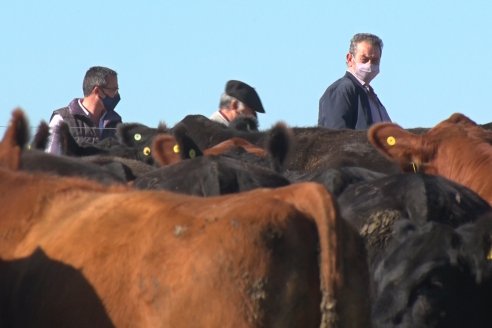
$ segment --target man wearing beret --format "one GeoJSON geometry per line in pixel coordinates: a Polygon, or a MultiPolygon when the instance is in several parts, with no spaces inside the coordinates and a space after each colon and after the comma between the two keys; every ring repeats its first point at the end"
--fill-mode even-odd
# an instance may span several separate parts
{"type": "Polygon", "coordinates": [[[244,82],[236,80],[230,80],[226,83],[225,90],[220,99],[219,109],[209,117],[212,120],[228,126],[232,121],[241,116],[252,117],[257,118],[256,112],[265,113],[265,111],[258,95],[254,88],[244,82]]]}

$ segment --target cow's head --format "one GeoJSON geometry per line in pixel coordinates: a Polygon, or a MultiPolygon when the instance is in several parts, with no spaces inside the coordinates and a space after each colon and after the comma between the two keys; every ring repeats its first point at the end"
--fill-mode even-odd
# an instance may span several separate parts
{"type": "Polygon", "coordinates": [[[462,161],[473,160],[479,145],[492,142],[492,132],[479,127],[476,123],[461,113],[456,113],[421,135],[414,134],[393,123],[379,123],[372,126],[368,132],[368,138],[372,145],[387,157],[397,162],[404,172],[419,171],[430,174],[439,174],[452,179],[443,169],[451,167],[451,162],[458,159],[462,161]],[[462,155],[457,157],[457,152],[462,155]]]}
{"type": "Polygon", "coordinates": [[[117,126],[117,138],[121,144],[134,150],[137,157],[137,159],[149,164],[153,164],[154,162],[152,155],[152,143],[155,136],[161,133],[168,133],[169,131],[164,123],[159,124],[158,128],[151,128],[145,125],[137,123],[124,123],[117,126]]]}
{"type": "Polygon", "coordinates": [[[386,157],[398,163],[403,172],[415,172],[420,171],[428,173],[432,173],[432,168],[429,164],[434,156],[436,150],[434,144],[425,144],[421,135],[414,134],[393,123],[379,123],[372,126],[368,132],[368,138],[372,145],[386,157]]]}

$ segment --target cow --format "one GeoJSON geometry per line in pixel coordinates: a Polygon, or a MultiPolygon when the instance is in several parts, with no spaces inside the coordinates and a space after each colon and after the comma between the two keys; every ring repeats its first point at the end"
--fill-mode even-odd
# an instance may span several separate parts
{"type": "Polygon", "coordinates": [[[39,247],[32,254],[26,257],[10,260],[0,259],[0,290],[2,294],[0,298],[0,326],[5,327],[73,327],[77,328],[90,327],[111,328],[115,327],[107,313],[106,309],[96,291],[80,269],[52,259],[39,247]],[[43,280],[42,284],[38,283],[39,278],[43,280]],[[16,283],[15,287],[10,284],[16,283]],[[69,293],[66,288],[70,288],[69,293]],[[72,297],[67,297],[68,293],[72,297]]]}
{"type": "Polygon", "coordinates": [[[406,328],[419,327],[472,327],[483,328],[492,326],[492,317],[489,312],[492,305],[492,284],[490,264],[487,258],[491,243],[492,217],[490,215],[456,229],[447,224],[428,222],[423,225],[417,225],[407,220],[396,221],[395,242],[388,247],[388,255],[376,268],[377,291],[372,314],[374,326],[406,328]]]}
{"type": "MultiPolygon", "coordinates": [[[[339,130],[316,127],[293,127],[292,132],[292,156],[286,159],[285,169],[295,171],[314,172],[320,169],[338,168],[343,166],[362,167],[382,173],[396,173],[400,170],[397,165],[380,154],[372,147],[367,138],[367,132],[363,130],[358,131],[345,129],[339,130]]],[[[194,140],[201,149],[205,149],[223,141],[235,137],[240,137],[260,147],[264,147],[270,131],[246,132],[233,129],[200,115],[188,115],[174,126],[171,130],[178,128],[186,129],[188,136],[194,140]]]]}
{"type": "Polygon", "coordinates": [[[283,174],[288,178],[291,183],[304,182],[310,181],[320,183],[337,198],[346,188],[352,184],[367,181],[372,181],[387,176],[386,174],[359,167],[342,166],[338,168],[320,169],[312,172],[294,171],[287,170],[283,174]]]}
{"type": "MultiPolygon", "coordinates": [[[[122,144],[114,138],[107,138],[95,144],[85,144],[79,145],[70,132],[68,125],[62,122],[59,127],[60,142],[62,151],[62,155],[69,157],[78,157],[80,162],[91,163],[88,165],[96,165],[119,172],[126,182],[132,181],[137,177],[147,173],[154,169],[155,167],[150,151],[150,147],[144,146],[150,142],[147,138],[143,140],[142,148],[134,145],[130,146],[122,144]]],[[[119,125],[118,130],[120,134],[128,125],[119,125]]],[[[146,128],[152,131],[160,131],[154,129],[146,128]]]]}
{"type": "MultiPolygon", "coordinates": [[[[284,123],[277,123],[264,136],[265,139],[262,148],[241,137],[234,137],[225,140],[211,147],[205,149],[201,148],[189,135],[189,131],[182,125],[173,126],[173,134],[181,152],[180,154],[182,159],[204,155],[227,155],[246,162],[270,168],[277,172],[282,172],[285,167],[285,163],[290,153],[292,146],[292,135],[291,130],[284,123]],[[193,156],[186,156],[189,154],[193,154],[193,156]]],[[[160,152],[157,154],[153,153],[154,158],[163,156],[166,151],[165,149],[154,149],[160,152]]],[[[154,148],[157,148],[155,144],[158,141],[154,139],[154,148]]],[[[156,162],[162,162],[159,158],[156,162]]],[[[169,144],[169,142],[165,142],[162,144],[169,144]]]]}
{"type": "Polygon", "coordinates": [[[271,170],[258,166],[249,164],[236,159],[224,156],[201,156],[156,169],[135,179],[132,184],[135,188],[144,189],[160,189],[198,196],[214,196],[250,190],[262,187],[278,187],[290,184],[289,180],[282,175],[271,170]]]}
{"type": "Polygon", "coordinates": [[[359,232],[364,239],[368,254],[368,260],[371,270],[385,255],[385,251],[393,236],[393,224],[398,220],[404,219],[416,225],[422,225],[431,221],[449,225],[454,228],[473,221],[477,218],[492,211],[490,205],[474,192],[459,184],[439,176],[420,174],[400,173],[379,178],[350,184],[338,195],[337,200],[343,218],[351,223],[359,232]]]}
{"type": "Polygon", "coordinates": [[[32,172],[43,172],[55,175],[66,176],[77,176],[98,181],[105,184],[122,184],[127,182],[127,172],[123,166],[117,163],[114,163],[103,166],[90,163],[85,163],[75,158],[67,156],[58,156],[47,153],[39,149],[44,147],[48,134],[48,126],[42,122],[39,127],[32,143],[28,145],[29,137],[29,130],[25,128],[24,123],[19,121],[19,131],[23,131],[17,135],[17,143],[20,153],[19,161],[18,165],[21,170],[32,172]]]}
{"type": "Polygon", "coordinates": [[[0,206],[2,210],[0,221],[0,258],[2,262],[26,261],[14,275],[8,270],[0,272],[0,303],[9,307],[2,307],[1,325],[77,326],[79,321],[91,321],[90,326],[108,326],[108,321],[118,327],[187,327],[191,326],[268,327],[369,327],[368,278],[363,245],[356,231],[339,217],[336,201],[320,184],[305,183],[274,189],[260,189],[228,196],[202,198],[161,191],[136,191],[127,186],[106,186],[84,179],[47,176],[41,173],[29,174],[18,170],[25,122],[21,111],[16,111],[0,145],[0,206]],[[84,291],[55,266],[45,267],[52,260],[78,271],[93,289],[84,291]],[[100,301],[77,310],[59,307],[90,303],[95,292],[100,301]],[[101,303],[108,317],[100,315],[101,303]],[[32,262],[41,256],[50,260],[32,262]],[[90,299],[80,299],[89,294],[90,299]]]}
{"type": "Polygon", "coordinates": [[[256,146],[241,138],[232,138],[202,152],[192,140],[178,130],[173,131],[176,137],[168,133],[164,133],[166,127],[161,124],[157,130],[133,123],[118,126],[119,135],[126,136],[122,139],[125,144],[116,144],[105,147],[98,145],[79,145],[70,133],[69,127],[65,124],[60,125],[60,140],[63,155],[80,157],[81,161],[97,164],[106,168],[114,167],[125,172],[124,177],[129,182],[148,174],[158,166],[165,166],[176,163],[187,158],[213,154],[220,154],[233,151],[230,149],[241,148],[252,154],[248,158],[253,158],[257,162],[262,161],[258,158],[264,158],[264,165],[276,167],[280,167],[283,157],[278,160],[267,157],[267,150],[256,146]],[[128,135],[133,135],[136,140],[132,140],[128,135]],[[144,145],[151,145],[143,147],[136,142],[140,142],[144,145]]]}
{"type": "Polygon", "coordinates": [[[398,164],[401,169],[406,172],[421,172],[429,174],[440,175],[468,187],[492,204],[492,185],[490,175],[492,168],[492,131],[483,128],[461,113],[456,113],[421,135],[417,135],[403,129],[399,125],[392,123],[377,123],[368,130],[368,137],[371,143],[384,155],[398,164]]]}
{"type": "Polygon", "coordinates": [[[138,160],[150,165],[154,164],[151,154],[152,141],[155,136],[161,133],[168,133],[168,129],[164,123],[160,123],[157,128],[151,128],[139,123],[124,123],[117,126],[116,138],[107,138],[102,140],[95,144],[78,144],[71,134],[68,125],[64,123],[59,126],[60,139],[62,154],[79,157],[82,156],[101,155],[132,159],[133,160],[138,160]]]}
{"type": "Polygon", "coordinates": [[[261,187],[278,187],[287,185],[291,182],[279,172],[287,155],[289,147],[289,138],[286,126],[278,125],[271,130],[268,149],[274,153],[269,155],[266,149],[255,146],[241,138],[231,138],[203,151],[199,149],[192,139],[187,136],[186,131],[178,129],[174,131],[174,136],[163,134],[154,137],[152,155],[156,163],[163,166],[139,177],[133,181],[132,186],[141,189],[161,189],[198,196],[213,196],[250,190],[261,187]]]}
{"type": "Polygon", "coordinates": [[[43,172],[60,176],[71,176],[82,177],[100,182],[106,184],[122,184],[126,183],[130,180],[134,179],[133,172],[128,169],[123,163],[114,162],[98,164],[80,160],[75,157],[54,155],[46,152],[35,149],[23,149],[21,156],[20,169],[25,171],[34,172],[43,172]]]}

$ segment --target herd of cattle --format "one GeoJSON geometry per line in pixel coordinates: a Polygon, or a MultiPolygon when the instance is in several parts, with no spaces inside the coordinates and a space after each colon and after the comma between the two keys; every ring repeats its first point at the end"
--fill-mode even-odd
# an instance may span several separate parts
{"type": "Polygon", "coordinates": [[[229,128],[199,115],[189,115],[170,129],[162,123],[155,129],[135,122],[118,125],[117,137],[92,145],[78,145],[65,124],[60,129],[63,156],[43,153],[50,131],[43,121],[32,140],[24,112],[16,108],[0,145],[0,327],[492,327],[492,131],[457,113],[430,129],[404,129],[393,123],[377,123],[367,131],[337,130],[316,127],[290,128],[281,123],[261,132],[252,120],[242,119],[229,128]]]}

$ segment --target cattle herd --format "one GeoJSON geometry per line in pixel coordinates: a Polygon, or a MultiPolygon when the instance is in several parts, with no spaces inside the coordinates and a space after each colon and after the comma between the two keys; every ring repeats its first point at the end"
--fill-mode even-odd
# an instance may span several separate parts
{"type": "Polygon", "coordinates": [[[31,139],[27,118],[21,109],[15,109],[0,146],[0,327],[394,327],[492,327],[492,130],[457,112],[432,128],[404,129],[394,123],[379,123],[366,130],[335,130],[318,127],[289,127],[281,122],[266,130],[258,130],[256,122],[241,118],[229,128],[199,115],[189,115],[171,128],[162,123],[155,128],[136,123],[119,124],[116,137],[93,144],[77,144],[65,124],[60,127],[63,156],[43,152],[50,131],[43,121],[31,139]]]}

